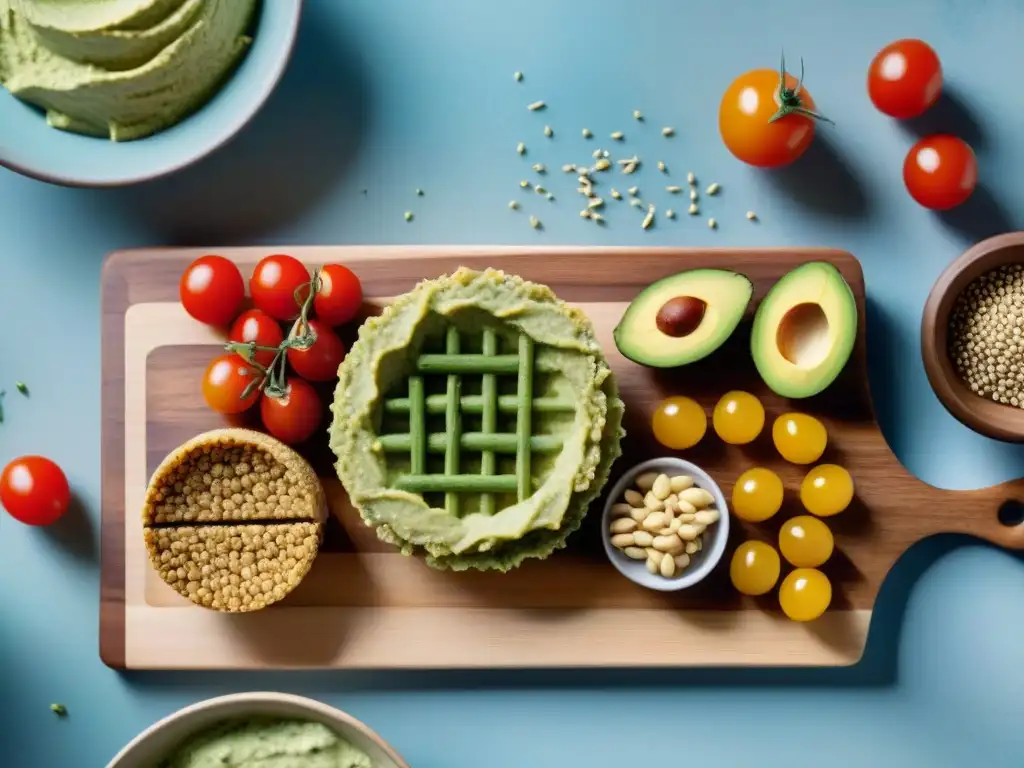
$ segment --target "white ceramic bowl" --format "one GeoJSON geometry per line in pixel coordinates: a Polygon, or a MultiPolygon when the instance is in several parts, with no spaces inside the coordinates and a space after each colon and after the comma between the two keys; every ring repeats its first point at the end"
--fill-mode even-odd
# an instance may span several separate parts
{"type": "Polygon", "coordinates": [[[132,741],[108,763],[107,768],[138,768],[157,765],[175,751],[184,741],[223,720],[256,716],[284,717],[320,722],[331,728],[352,745],[362,750],[370,757],[375,768],[410,768],[405,760],[377,734],[360,721],[343,712],[311,699],[282,693],[255,692],[229,695],[206,700],[184,708],[159,721],[144,731],[132,741]]]}
{"type": "Polygon", "coordinates": [[[663,457],[649,460],[633,467],[621,476],[608,495],[601,521],[602,539],[607,556],[618,571],[634,582],[650,589],[661,591],[676,591],[688,588],[702,581],[716,567],[723,557],[729,534],[729,514],[725,497],[717,483],[702,469],[693,463],[674,457],[663,457]],[[609,529],[612,505],[621,501],[626,489],[634,487],[635,477],[647,472],[659,472],[670,476],[689,475],[694,479],[695,486],[703,488],[714,496],[715,506],[720,512],[720,520],[708,527],[703,537],[703,548],[692,556],[690,564],[680,576],[669,578],[648,572],[645,561],[633,560],[611,544],[609,529]]]}

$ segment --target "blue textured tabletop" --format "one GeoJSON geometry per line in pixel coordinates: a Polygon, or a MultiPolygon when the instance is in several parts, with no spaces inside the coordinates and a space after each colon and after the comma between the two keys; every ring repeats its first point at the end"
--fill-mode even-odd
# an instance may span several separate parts
{"type": "Polygon", "coordinates": [[[759,670],[529,674],[118,674],[104,667],[97,654],[99,475],[99,271],[104,254],[116,248],[153,244],[524,243],[832,246],[852,251],[863,263],[869,293],[868,334],[873,393],[886,437],[912,472],[941,487],[981,487],[1024,474],[1021,450],[976,436],[950,418],[929,390],[918,352],[919,313],[934,278],[967,245],[991,233],[1021,228],[1024,192],[1016,172],[1024,167],[1019,73],[1024,70],[1024,5],[1014,0],[801,1],[533,0],[505,3],[476,0],[308,0],[298,48],[285,81],[249,130],[217,155],[169,179],[126,190],[94,191],[57,188],[0,171],[0,388],[20,378],[32,386],[32,398],[10,398],[0,433],[0,464],[25,452],[49,455],[64,467],[85,511],[47,532],[0,519],[0,762],[12,768],[100,767],[128,740],[152,721],[190,702],[224,692],[267,688],[309,694],[345,709],[380,731],[417,768],[661,765],[1020,766],[1024,760],[1018,701],[1024,678],[1024,569],[1017,557],[967,541],[930,541],[905,556],[882,590],[864,663],[850,669],[796,672],[759,670]],[[552,166],[584,157],[583,126],[598,134],[627,130],[626,146],[723,185],[714,203],[717,231],[686,215],[645,232],[624,208],[602,230],[578,218],[569,179],[551,177],[556,201],[529,200],[530,210],[507,209],[527,168],[515,145],[528,140],[531,160],[552,166]],[[717,100],[732,77],[753,66],[774,66],[782,48],[807,62],[807,84],[835,126],[822,126],[807,162],[779,175],[756,172],[729,157],[716,131],[717,100]],[[937,47],[952,98],[908,128],[873,109],[864,90],[867,64],[881,45],[902,36],[919,36],[937,47]],[[902,161],[918,130],[950,129],[968,139],[978,152],[982,188],[957,215],[938,217],[918,207],[902,188],[902,161]],[[538,98],[550,105],[540,121],[524,107],[538,98]],[[531,230],[526,216],[539,210],[545,229],[531,230]],[[678,135],[665,145],[659,126],[674,125],[678,135]],[[58,700],[70,716],[59,720],[47,707],[58,700]],[[631,120],[634,108],[648,116],[643,126],[631,120]],[[549,141],[539,131],[545,121],[556,131],[549,141]]]}

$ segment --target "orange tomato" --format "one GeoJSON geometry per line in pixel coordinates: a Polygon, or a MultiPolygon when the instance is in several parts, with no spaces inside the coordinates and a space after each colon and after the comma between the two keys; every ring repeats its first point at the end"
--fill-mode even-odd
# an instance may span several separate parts
{"type": "Polygon", "coordinates": [[[791,163],[804,153],[812,141],[815,131],[815,119],[821,118],[811,95],[798,79],[787,73],[768,69],[757,69],[746,72],[735,79],[724,93],[719,110],[719,130],[724,143],[732,154],[745,163],[759,167],[778,167],[791,163]],[[784,77],[785,86],[780,95],[780,85],[784,77]]]}

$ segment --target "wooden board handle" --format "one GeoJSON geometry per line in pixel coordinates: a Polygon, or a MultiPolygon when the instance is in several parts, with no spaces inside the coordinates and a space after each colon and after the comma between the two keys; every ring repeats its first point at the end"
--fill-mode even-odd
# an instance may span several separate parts
{"type": "Polygon", "coordinates": [[[943,495],[943,514],[946,532],[961,533],[981,538],[999,546],[1014,549],[1024,549],[1024,479],[1017,479],[982,489],[954,492],[936,490],[943,495]]]}

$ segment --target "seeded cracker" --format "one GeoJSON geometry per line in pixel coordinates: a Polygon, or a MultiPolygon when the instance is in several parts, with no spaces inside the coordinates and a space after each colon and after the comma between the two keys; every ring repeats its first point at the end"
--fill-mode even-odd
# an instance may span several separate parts
{"type": "Polygon", "coordinates": [[[152,477],[142,510],[144,539],[151,563],[166,583],[196,604],[223,612],[257,611],[285,597],[307,574],[318,552],[327,515],[325,493],[312,467],[296,452],[267,435],[250,430],[229,428],[203,433],[182,445],[165,458],[152,477]]]}

